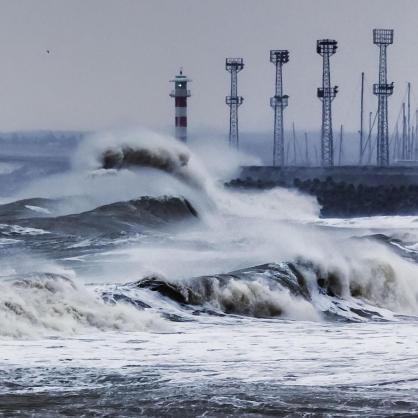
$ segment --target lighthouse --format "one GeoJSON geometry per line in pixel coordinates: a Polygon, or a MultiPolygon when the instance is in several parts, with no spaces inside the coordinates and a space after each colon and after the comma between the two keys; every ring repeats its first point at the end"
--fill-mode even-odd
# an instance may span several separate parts
{"type": "Polygon", "coordinates": [[[187,98],[191,96],[190,92],[187,88],[187,83],[191,81],[187,76],[183,75],[182,69],[180,69],[179,73],[174,79],[169,81],[174,83],[174,89],[169,96],[175,98],[175,137],[183,142],[187,142],[187,98]]]}

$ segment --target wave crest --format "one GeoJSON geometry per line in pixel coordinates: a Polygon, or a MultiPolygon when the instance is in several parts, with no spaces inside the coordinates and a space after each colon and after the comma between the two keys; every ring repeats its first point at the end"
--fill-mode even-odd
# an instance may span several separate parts
{"type": "Polygon", "coordinates": [[[301,260],[294,263],[266,264],[225,274],[198,277],[176,281],[170,281],[155,277],[146,278],[136,283],[135,287],[152,290],[184,306],[193,306],[209,313],[213,310],[226,314],[232,314],[256,317],[276,317],[299,320],[332,320],[355,321],[393,319],[396,312],[413,315],[417,313],[416,294],[405,289],[412,290],[396,274],[389,264],[380,263],[376,260],[364,266],[364,270],[353,270],[348,275],[341,271],[324,271],[317,265],[301,260]]]}
{"type": "Polygon", "coordinates": [[[154,313],[141,311],[127,304],[121,303],[112,305],[104,303],[99,296],[87,287],[77,283],[65,276],[49,273],[32,275],[22,278],[16,278],[5,280],[0,283],[0,335],[16,338],[40,336],[54,334],[75,334],[99,331],[131,331],[154,330],[163,331],[167,329],[166,322],[154,313]]]}

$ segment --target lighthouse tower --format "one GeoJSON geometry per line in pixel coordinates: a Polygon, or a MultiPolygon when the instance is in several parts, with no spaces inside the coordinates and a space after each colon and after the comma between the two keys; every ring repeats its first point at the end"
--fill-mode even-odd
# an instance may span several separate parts
{"type": "Polygon", "coordinates": [[[175,98],[175,137],[183,142],[187,142],[187,98],[191,96],[190,92],[187,88],[187,83],[191,81],[187,76],[183,75],[182,69],[180,69],[179,74],[175,76],[175,79],[169,81],[174,83],[174,89],[169,96],[175,98]]]}

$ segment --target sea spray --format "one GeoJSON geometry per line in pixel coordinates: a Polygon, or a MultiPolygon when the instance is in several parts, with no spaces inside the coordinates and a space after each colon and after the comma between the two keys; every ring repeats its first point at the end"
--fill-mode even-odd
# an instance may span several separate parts
{"type": "MultiPolygon", "coordinates": [[[[293,191],[279,189],[238,193],[224,189],[215,173],[209,173],[205,166],[205,155],[196,156],[187,146],[172,139],[145,131],[137,132],[99,134],[85,141],[73,158],[73,172],[36,182],[27,190],[35,196],[48,194],[52,197],[82,196],[90,206],[147,195],[152,196],[170,195],[185,197],[197,213],[201,223],[190,228],[181,228],[170,238],[110,251],[104,256],[116,256],[111,267],[106,267],[106,281],[123,282],[140,278],[143,274],[157,272],[173,280],[205,274],[216,274],[264,263],[301,260],[312,265],[342,299],[353,296],[364,298],[400,311],[417,312],[416,266],[389,250],[384,244],[369,240],[352,240],[347,232],[322,229],[317,226],[319,207],[314,199],[293,191]],[[104,158],[112,151],[117,161],[109,170],[104,158]]],[[[75,210],[69,203],[68,211],[75,210]]]]}
{"type": "Polygon", "coordinates": [[[65,276],[49,273],[38,273],[19,278],[2,279],[0,283],[0,336],[16,338],[55,335],[73,335],[101,331],[141,331],[145,330],[160,331],[166,331],[170,329],[167,323],[156,314],[148,311],[141,311],[129,304],[121,303],[113,305],[104,303],[91,289],[65,276]]]}
{"type": "Polygon", "coordinates": [[[136,199],[142,196],[158,197],[163,195],[185,197],[202,213],[216,206],[210,191],[214,186],[214,179],[209,176],[199,158],[190,152],[187,146],[171,138],[145,130],[101,133],[86,137],[72,158],[72,168],[69,172],[58,174],[35,180],[9,200],[39,197],[58,199],[66,201],[60,208],[59,214],[67,214],[95,209],[95,207],[120,201],[136,199]],[[109,169],[109,160],[115,161],[109,169]]]}

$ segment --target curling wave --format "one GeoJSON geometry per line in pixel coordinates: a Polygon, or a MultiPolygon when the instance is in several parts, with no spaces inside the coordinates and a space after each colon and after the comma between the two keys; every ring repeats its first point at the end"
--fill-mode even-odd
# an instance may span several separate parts
{"type": "Polygon", "coordinates": [[[326,272],[311,263],[301,260],[295,263],[272,263],[236,271],[226,274],[212,275],[174,281],[170,281],[159,277],[147,277],[129,286],[139,289],[147,289],[173,301],[182,306],[195,309],[199,312],[211,312],[258,317],[278,317],[297,320],[343,320],[354,321],[394,319],[397,313],[414,315],[418,314],[415,294],[410,299],[404,292],[403,283],[399,281],[395,272],[390,266],[371,261],[368,267],[363,272],[363,276],[368,276],[371,280],[357,278],[358,271],[348,278],[340,272],[334,271],[326,272]]]}
{"type": "Polygon", "coordinates": [[[182,182],[198,190],[204,190],[206,173],[199,172],[201,167],[194,162],[196,156],[192,159],[189,149],[183,144],[177,141],[149,132],[145,131],[138,135],[122,135],[121,133],[116,137],[108,138],[104,146],[102,136],[95,152],[98,167],[107,170],[137,169],[148,168],[167,173],[182,182]]]}
{"type": "Polygon", "coordinates": [[[10,277],[0,282],[0,336],[17,338],[56,334],[79,334],[95,331],[132,331],[147,330],[166,331],[170,329],[164,318],[176,321],[195,320],[196,315],[222,316],[226,315],[311,321],[348,321],[352,322],[398,320],[417,318],[410,309],[394,311],[393,307],[399,307],[399,303],[413,303],[413,299],[408,300],[402,292],[402,284],[397,283],[396,273],[388,266],[372,263],[368,273],[373,279],[373,283],[354,279],[347,284],[347,278],[336,272],[325,272],[311,263],[300,260],[294,263],[271,263],[234,271],[230,273],[204,276],[172,281],[156,276],[144,278],[138,281],[121,285],[82,285],[66,275],[51,273],[35,273],[10,277]]]}

